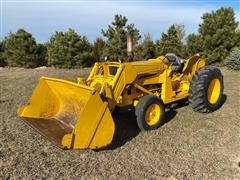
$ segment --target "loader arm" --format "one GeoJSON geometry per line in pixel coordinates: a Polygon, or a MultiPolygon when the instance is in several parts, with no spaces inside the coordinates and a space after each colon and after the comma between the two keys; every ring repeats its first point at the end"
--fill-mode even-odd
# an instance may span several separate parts
{"type": "Polygon", "coordinates": [[[130,105],[138,107],[138,103],[147,95],[156,98],[161,99],[163,105],[188,97],[190,84],[193,76],[197,70],[205,65],[205,61],[198,54],[185,61],[184,66],[173,70],[171,63],[165,62],[166,56],[161,56],[155,59],[151,59],[147,61],[141,61],[128,63],[106,62],[96,62],[86,81],[79,77],[76,83],[59,79],[44,77],[40,78],[39,82],[26,106],[19,107],[18,112],[18,116],[20,117],[31,126],[36,129],[44,136],[60,148],[71,149],[98,149],[109,145],[112,141],[115,130],[115,125],[111,113],[117,105],[120,107],[130,105]]]}

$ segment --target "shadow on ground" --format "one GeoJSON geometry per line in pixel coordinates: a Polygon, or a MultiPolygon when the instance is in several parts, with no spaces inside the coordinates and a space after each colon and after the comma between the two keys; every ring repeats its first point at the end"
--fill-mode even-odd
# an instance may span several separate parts
{"type": "Polygon", "coordinates": [[[220,103],[221,103],[219,109],[223,106],[227,99],[227,95],[225,94],[223,94],[222,99],[220,103]]]}
{"type": "MultiPolygon", "coordinates": [[[[115,125],[115,131],[112,143],[108,146],[104,148],[96,150],[96,151],[107,150],[111,150],[116,149],[122,146],[133,139],[134,138],[140,133],[140,129],[138,127],[135,114],[135,109],[132,107],[125,107],[127,108],[122,108],[115,111],[114,110],[113,117],[115,125]]],[[[176,115],[177,114],[177,110],[186,106],[189,105],[187,98],[182,100],[178,100],[180,101],[173,103],[166,106],[163,125],[171,121],[176,115]]],[[[224,93],[223,96],[221,103],[221,107],[225,102],[227,98],[227,97],[224,93]]]]}
{"type": "MultiPolygon", "coordinates": [[[[113,117],[115,124],[115,133],[111,145],[101,150],[112,150],[118,148],[122,146],[129,141],[130,141],[134,138],[140,133],[140,129],[138,127],[136,119],[135,112],[134,108],[123,108],[125,109],[121,109],[116,113],[114,113],[113,117]]],[[[177,113],[178,112],[173,109],[169,109],[169,110],[165,112],[165,116],[163,125],[169,122],[176,116],[177,113]]]]}

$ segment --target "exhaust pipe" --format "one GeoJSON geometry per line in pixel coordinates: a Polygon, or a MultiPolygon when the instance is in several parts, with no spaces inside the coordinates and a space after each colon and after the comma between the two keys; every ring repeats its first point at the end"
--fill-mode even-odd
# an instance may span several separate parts
{"type": "Polygon", "coordinates": [[[128,61],[133,61],[133,37],[131,33],[128,33],[127,36],[127,49],[128,61]]]}

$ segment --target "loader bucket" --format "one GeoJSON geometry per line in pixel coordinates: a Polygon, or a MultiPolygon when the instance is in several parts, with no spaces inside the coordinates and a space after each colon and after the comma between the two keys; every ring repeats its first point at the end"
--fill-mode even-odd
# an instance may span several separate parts
{"type": "Polygon", "coordinates": [[[57,79],[42,77],[32,95],[27,106],[19,107],[17,115],[30,125],[35,128],[44,136],[59,147],[69,149],[83,149],[87,148],[94,149],[100,148],[106,146],[111,143],[115,129],[113,120],[107,102],[103,102],[98,92],[92,88],[67,81],[57,79]]]}

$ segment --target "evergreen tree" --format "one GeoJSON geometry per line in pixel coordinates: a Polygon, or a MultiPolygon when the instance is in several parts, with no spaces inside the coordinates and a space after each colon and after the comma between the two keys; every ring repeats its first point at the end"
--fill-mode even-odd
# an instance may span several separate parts
{"type": "Polygon", "coordinates": [[[45,45],[43,44],[38,44],[37,47],[37,52],[39,56],[39,60],[37,66],[46,66],[47,64],[47,49],[45,45]]]}
{"type": "Polygon", "coordinates": [[[157,42],[157,54],[160,55],[164,55],[168,53],[174,53],[179,56],[182,57],[184,55],[183,50],[183,42],[182,44],[181,39],[182,37],[180,36],[179,29],[177,29],[175,25],[172,25],[168,30],[167,34],[163,33],[162,32],[162,36],[160,40],[160,41],[157,42]]]}
{"type": "Polygon", "coordinates": [[[6,38],[5,36],[4,45],[4,50],[3,55],[8,65],[11,66],[27,67],[28,68],[35,67],[39,64],[40,58],[38,52],[37,53],[38,48],[37,44],[35,40],[30,33],[29,33],[22,29],[20,29],[15,33],[10,33],[6,38]]]}
{"type": "Polygon", "coordinates": [[[182,46],[181,51],[181,56],[182,58],[186,58],[188,57],[187,48],[185,40],[186,35],[185,26],[182,24],[176,24],[175,27],[177,31],[178,36],[180,40],[182,46]]]}
{"type": "Polygon", "coordinates": [[[235,18],[234,12],[233,8],[229,7],[223,7],[218,10],[203,14],[202,18],[202,22],[199,26],[199,35],[190,35],[188,38],[188,45],[187,45],[189,53],[193,54],[197,52],[197,51],[201,51],[201,53],[206,59],[209,64],[214,63],[222,63],[231,50],[231,49],[240,44],[240,35],[237,31],[238,23],[235,18]]]}
{"type": "Polygon", "coordinates": [[[102,30],[102,32],[103,36],[107,38],[106,44],[104,50],[104,55],[108,57],[110,61],[111,60],[116,61],[120,59],[122,60],[126,60],[127,58],[127,34],[130,33],[133,35],[133,39],[134,49],[136,45],[139,39],[140,39],[139,30],[135,28],[134,24],[127,24],[128,19],[124,16],[120,15],[115,15],[114,22],[113,20],[112,25],[109,25],[107,30],[102,30]]]}
{"type": "Polygon", "coordinates": [[[224,62],[227,67],[234,70],[239,71],[240,69],[240,48],[234,48],[225,60],[225,62],[224,62]]]}
{"type": "Polygon", "coordinates": [[[202,43],[203,45],[202,39],[199,35],[191,34],[189,34],[187,38],[187,46],[186,44],[187,51],[187,55],[190,56],[195,55],[193,54],[199,53],[203,51],[203,48],[202,43]]]}
{"type": "Polygon", "coordinates": [[[156,49],[155,45],[150,34],[148,33],[146,34],[144,34],[144,39],[142,43],[137,46],[135,55],[134,55],[136,60],[146,60],[152,58],[154,58],[156,55],[155,49],[156,49]]]}
{"type": "Polygon", "coordinates": [[[90,66],[93,62],[93,56],[92,47],[91,45],[85,36],[80,36],[72,29],[70,29],[66,32],[57,32],[53,35],[51,36],[50,40],[47,44],[47,52],[48,64],[52,66],[63,68],[67,68],[80,67],[90,66]]]}
{"type": "Polygon", "coordinates": [[[6,64],[4,57],[3,56],[4,46],[3,48],[3,43],[4,42],[0,41],[0,67],[3,67],[7,65],[7,62],[6,64]]]}
{"type": "Polygon", "coordinates": [[[176,24],[174,25],[177,32],[178,38],[179,38],[181,42],[183,42],[186,35],[185,26],[181,24],[176,24]]]}
{"type": "Polygon", "coordinates": [[[103,55],[103,50],[105,45],[105,41],[103,39],[99,38],[97,38],[94,43],[93,46],[94,59],[95,61],[99,61],[103,59],[104,58],[103,55]]]}

